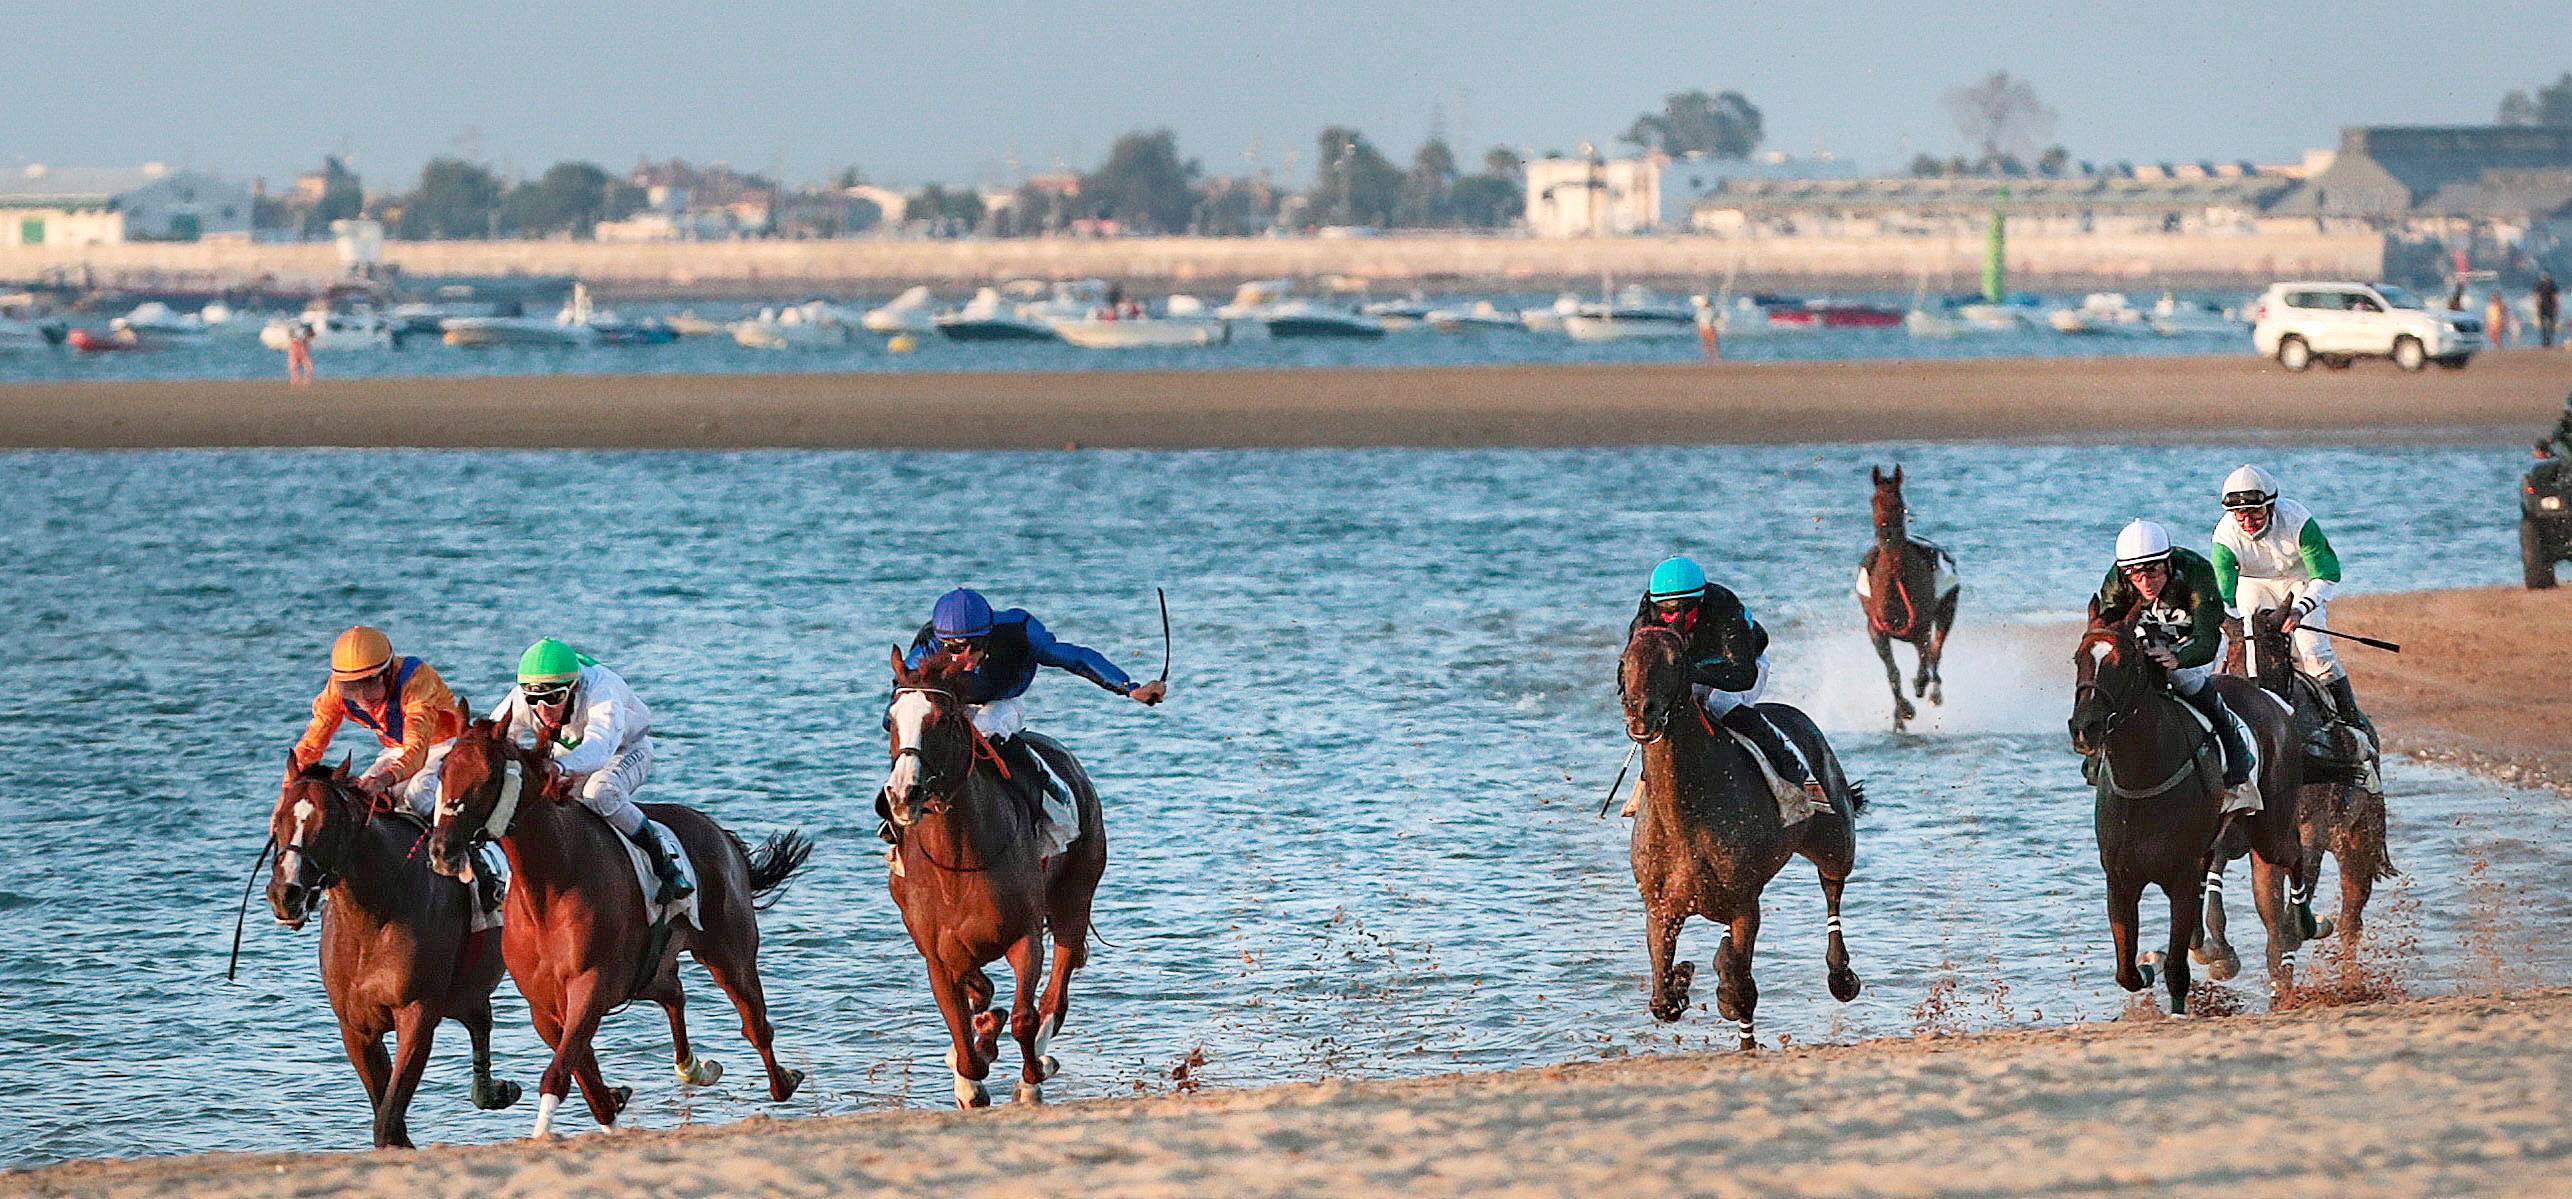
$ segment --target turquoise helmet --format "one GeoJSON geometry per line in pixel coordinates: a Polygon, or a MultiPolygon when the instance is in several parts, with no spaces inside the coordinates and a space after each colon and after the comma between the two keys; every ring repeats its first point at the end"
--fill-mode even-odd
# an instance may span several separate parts
{"type": "Polygon", "coordinates": [[[1653,602],[1677,599],[1693,600],[1702,598],[1707,588],[1707,575],[1696,561],[1686,556],[1674,556],[1659,563],[1652,571],[1646,597],[1653,602]]]}

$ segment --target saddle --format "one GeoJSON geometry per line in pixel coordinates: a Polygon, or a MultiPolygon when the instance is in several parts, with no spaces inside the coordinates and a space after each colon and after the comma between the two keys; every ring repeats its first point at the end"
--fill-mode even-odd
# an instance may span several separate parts
{"type": "Polygon", "coordinates": [[[2290,673],[2289,692],[2282,700],[2291,711],[2290,730],[2300,750],[2303,777],[2306,781],[2373,787],[2376,750],[2363,729],[2345,718],[2325,688],[2299,670],[2290,673]]]}

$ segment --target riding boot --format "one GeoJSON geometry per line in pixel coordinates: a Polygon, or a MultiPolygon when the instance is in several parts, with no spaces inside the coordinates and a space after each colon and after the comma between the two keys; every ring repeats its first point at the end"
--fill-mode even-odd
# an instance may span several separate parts
{"type": "Polygon", "coordinates": [[[2246,729],[2234,719],[2222,697],[2214,686],[2201,686],[2192,694],[2180,694],[2179,698],[2212,723],[2217,733],[2224,757],[2223,784],[2228,789],[2237,788],[2250,781],[2253,753],[2246,729]]]}
{"type": "Polygon", "coordinates": [[[695,892],[695,887],[685,878],[676,861],[666,850],[648,822],[628,839],[643,849],[660,884],[660,894],[654,903],[669,903],[683,899],[695,892]]]}
{"type": "Polygon", "coordinates": [[[1726,728],[1741,734],[1752,742],[1782,779],[1821,800],[1820,788],[1800,754],[1763,711],[1751,704],[1740,704],[1724,714],[1720,721],[1726,728]]]}
{"type": "Polygon", "coordinates": [[[2380,738],[2371,721],[2358,706],[2349,677],[2345,673],[2325,683],[2325,689],[2337,710],[2339,719],[2361,730],[2370,744],[2380,751],[2380,738]]]}

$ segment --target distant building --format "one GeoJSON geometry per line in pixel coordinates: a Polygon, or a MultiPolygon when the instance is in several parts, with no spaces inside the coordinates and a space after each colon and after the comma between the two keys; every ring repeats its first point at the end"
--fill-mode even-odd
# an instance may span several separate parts
{"type": "Polygon", "coordinates": [[[2382,223],[2405,222],[2419,218],[2492,218],[2541,219],[2563,215],[2563,203],[2572,193],[2572,128],[2532,126],[2388,127],[2347,127],[2327,166],[2308,175],[2302,188],[2276,205],[2278,215],[2360,218],[2382,223]]]}
{"type": "Polygon", "coordinates": [[[2197,167],[2191,169],[2155,168],[2150,175],[2111,173],[2059,177],[1915,176],[1826,179],[1730,179],[1694,205],[1692,224],[1698,231],[1729,236],[1950,236],[1978,233],[1995,208],[2005,213],[2014,231],[2042,233],[2138,233],[2255,232],[2266,208],[2295,186],[2289,178],[2197,167]]]}
{"type": "Polygon", "coordinates": [[[1720,159],[1694,154],[1676,157],[1659,154],[1608,160],[1586,150],[1581,156],[1529,159],[1525,164],[1525,213],[1528,230],[1541,237],[1604,236],[1686,230],[1697,202],[1732,180],[1846,178],[1855,172],[1827,155],[1799,158],[1773,152],[1750,159],[1720,159]]]}
{"type": "Polygon", "coordinates": [[[80,246],[146,241],[248,240],[252,234],[253,194],[249,184],[199,172],[170,170],[157,163],[137,168],[60,168],[34,165],[0,178],[0,245],[80,246]]]}

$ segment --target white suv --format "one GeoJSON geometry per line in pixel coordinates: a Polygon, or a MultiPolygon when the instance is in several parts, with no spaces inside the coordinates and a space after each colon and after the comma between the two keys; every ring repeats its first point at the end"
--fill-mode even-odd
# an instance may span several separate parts
{"type": "Polygon", "coordinates": [[[2410,292],[2390,284],[2347,282],[2286,282],[2272,285],[2257,302],[2253,333],[2256,350],[2292,371],[2304,371],[2317,360],[2332,368],[2344,368],[2360,356],[2390,357],[2403,370],[2416,372],[2432,361],[2449,368],[2461,368],[2484,343],[2481,321],[2464,314],[2431,308],[2410,292]]]}

